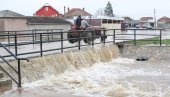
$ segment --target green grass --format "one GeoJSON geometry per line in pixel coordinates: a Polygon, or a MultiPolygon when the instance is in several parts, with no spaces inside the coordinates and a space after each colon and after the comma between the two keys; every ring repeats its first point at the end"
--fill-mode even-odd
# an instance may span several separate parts
{"type": "MultiPolygon", "coordinates": [[[[156,37],[158,38],[150,38],[146,39],[136,40],[136,44],[139,45],[147,45],[152,44],[156,45],[160,44],[160,38],[156,37]]],[[[162,40],[161,43],[162,44],[170,45],[170,39],[164,39],[166,40],[162,40]]],[[[134,39],[133,41],[125,42],[128,44],[134,44],[134,39]]]]}

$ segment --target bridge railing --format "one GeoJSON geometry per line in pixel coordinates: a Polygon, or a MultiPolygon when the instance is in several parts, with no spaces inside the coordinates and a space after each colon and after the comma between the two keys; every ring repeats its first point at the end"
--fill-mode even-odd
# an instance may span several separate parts
{"type": "MultiPolygon", "coordinates": [[[[118,29],[109,29],[106,31],[112,31],[112,33],[107,35],[108,36],[112,37],[113,39],[113,41],[114,43],[119,42],[123,42],[125,44],[130,44],[128,43],[135,45],[141,45],[137,43],[141,41],[142,41],[146,42],[147,45],[147,42],[151,42],[152,41],[153,43],[153,41],[160,45],[161,47],[162,45],[163,35],[165,32],[165,29],[124,29],[126,30],[122,33],[117,33],[118,30],[119,32],[122,30],[118,29]]],[[[167,36],[168,34],[168,32],[166,32],[167,36]]],[[[109,42],[108,40],[107,42],[109,42]]],[[[170,40],[170,37],[169,38],[170,40]]]]}
{"type": "Polygon", "coordinates": [[[144,29],[126,29],[122,33],[121,29],[104,29],[99,31],[102,32],[102,35],[98,34],[99,35],[95,35],[96,31],[92,30],[80,31],[76,31],[77,36],[68,38],[67,34],[72,32],[70,31],[66,31],[51,29],[47,29],[49,30],[37,30],[17,31],[0,31],[0,53],[1,53],[0,57],[4,63],[5,63],[17,73],[18,77],[18,81],[14,79],[14,77],[4,69],[2,68],[7,75],[20,87],[21,87],[21,74],[20,69],[21,71],[20,65],[21,65],[20,61],[23,60],[28,60],[24,58],[18,58],[21,57],[27,57],[25,58],[32,57],[40,56],[42,57],[44,55],[58,53],[62,53],[69,50],[76,50],[74,49],[80,50],[84,47],[89,45],[94,46],[100,44],[105,45],[108,43],[112,43],[114,44],[118,42],[122,42],[126,43],[130,41],[131,43],[135,45],[139,45],[136,43],[139,41],[155,41],[159,42],[159,46],[162,46],[162,38],[164,29],[154,29],[150,30],[144,29]],[[18,62],[18,69],[13,68],[11,64],[9,64],[8,59],[6,60],[5,58],[12,58],[18,62]],[[96,40],[91,42],[90,44],[86,44],[80,40],[85,40],[87,39],[96,40]],[[99,37],[107,37],[107,39],[102,41],[99,40],[99,37]],[[89,36],[85,36],[81,34],[83,33],[91,33],[91,35],[89,36]],[[67,42],[71,40],[75,41],[77,41],[73,44],[67,42]]]}
{"type": "MultiPolygon", "coordinates": [[[[142,40],[143,41],[155,41],[159,42],[159,45],[162,46],[162,31],[163,33],[164,29],[150,29],[152,30],[144,29],[124,29],[126,30],[122,32],[121,29],[107,29],[103,30],[102,29],[103,33],[102,35],[107,36],[107,39],[101,42],[102,41],[96,41],[97,39],[96,40],[91,42],[91,44],[86,44],[80,40],[91,38],[91,40],[95,40],[94,39],[102,36],[98,35],[94,35],[95,31],[91,30],[85,31],[77,31],[78,33],[77,37],[72,37],[68,39],[66,34],[72,31],[66,31],[51,29],[47,29],[49,30],[37,30],[17,31],[8,31],[4,32],[4,30],[2,35],[0,32],[0,40],[11,52],[15,54],[15,56],[28,56],[26,57],[42,56],[48,54],[57,53],[61,53],[70,49],[76,49],[80,50],[82,47],[91,45],[93,46],[99,44],[115,43],[120,42],[129,43],[127,42],[131,41],[131,44],[138,45],[137,42],[142,40]],[[81,33],[87,33],[85,32],[89,32],[93,34],[90,36],[82,36],[81,33]],[[77,40],[77,42],[73,44],[69,44],[68,41],[69,40],[77,40]],[[157,38],[155,39],[151,39],[155,37],[157,38]]],[[[4,57],[11,57],[11,55],[9,54],[5,54],[5,53],[1,56],[4,57]]],[[[0,48],[2,47],[1,45],[0,48]]],[[[1,52],[1,48],[0,50],[1,52]]]]}
{"type": "Polygon", "coordinates": [[[5,73],[19,86],[17,87],[21,87],[21,60],[25,60],[30,61],[26,58],[19,58],[16,56],[14,55],[16,54],[14,54],[1,43],[0,42],[0,46],[2,46],[2,48],[6,51],[16,60],[17,60],[18,69],[16,69],[7,61],[9,60],[7,60],[2,56],[0,54],[0,57],[5,64],[6,62],[6,66],[7,64],[18,76],[18,81],[4,68],[2,68],[4,67],[0,65],[1,70],[5,71],[3,72],[5,73]]]}

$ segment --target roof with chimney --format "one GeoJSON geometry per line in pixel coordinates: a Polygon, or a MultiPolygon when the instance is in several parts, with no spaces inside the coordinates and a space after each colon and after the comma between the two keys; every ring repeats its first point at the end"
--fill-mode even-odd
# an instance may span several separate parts
{"type": "Polygon", "coordinates": [[[0,12],[0,17],[24,17],[24,15],[18,13],[8,10],[3,10],[1,11],[0,12]]]}
{"type": "Polygon", "coordinates": [[[68,11],[68,12],[64,14],[64,18],[73,18],[75,16],[80,16],[78,15],[85,16],[92,16],[92,15],[84,10],[84,7],[83,9],[77,8],[72,8],[72,9],[68,11]]]}

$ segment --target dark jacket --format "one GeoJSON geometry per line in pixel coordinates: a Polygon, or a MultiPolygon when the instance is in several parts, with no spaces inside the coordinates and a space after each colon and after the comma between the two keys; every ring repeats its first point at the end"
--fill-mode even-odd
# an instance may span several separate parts
{"type": "Polygon", "coordinates": [[[81,16],[78,16],[76,20],[76,24],[79,28],[81,25],[81,16]]]}

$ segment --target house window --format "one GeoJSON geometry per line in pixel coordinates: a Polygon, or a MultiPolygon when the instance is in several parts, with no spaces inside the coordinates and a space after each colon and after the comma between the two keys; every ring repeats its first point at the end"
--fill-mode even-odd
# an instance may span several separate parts
{"type": "Polygon", "coordinates": [[[113,20],[113,23],[117,23],[117,21],[115,20],[113,20]]]}
{"type": "Polygon", "coordinates": [[[48,11],[48,7],[45,7],[45,11],[48,11]]]}
{"type": "Polygon", "coordinates": [[[108,20],[108,24],[109,22],[111,25],[112,21],[113,20],[108,20]]]}
{"type": "Polygon", "coordinates": [[[107,23],[107,19],[103,19],[102,22],[103,23],[107,23]]]}

